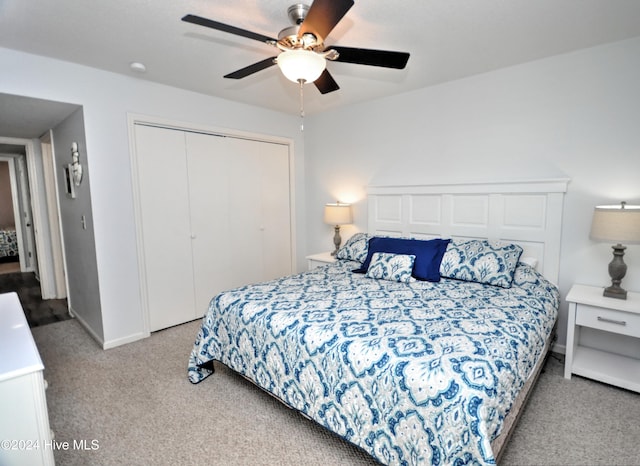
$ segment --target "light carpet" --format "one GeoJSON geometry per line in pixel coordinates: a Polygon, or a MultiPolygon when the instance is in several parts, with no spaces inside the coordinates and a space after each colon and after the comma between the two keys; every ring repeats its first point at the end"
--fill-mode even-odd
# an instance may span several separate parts
{"type": "MultiPolygon", "coordinates": [[[[187,361],[200,324],[196,321],[155,333],[150,338],[105,351],[101,349],[74,319],[32,329],[45,366],[45,377],[49,383],[47,397],[51,427],[58,442],[86,441],[83,449],[56,450],[54,454],[57,465],[188,465],[203,464],[226,465],[369,465],[377,463],[365,453],[291,410],[221,365],[216,365],[216,373],[196,386],[187,381],[187,361]]],[[[631,392],[577,377],[565,381],[561,361],[551,356],[502,459],[503,465],[640,465],[640,394],[631,392]]]]}

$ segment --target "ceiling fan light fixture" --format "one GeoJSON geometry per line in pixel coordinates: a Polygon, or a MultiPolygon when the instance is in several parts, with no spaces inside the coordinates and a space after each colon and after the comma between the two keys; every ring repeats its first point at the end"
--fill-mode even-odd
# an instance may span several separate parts
{"type": "Polygon", "coordinates": [[[324,57],[312,51],[301,49],[283,51],[277,56],[277,64],[287,79],[297,83],[301,81],[308,83],[316,81],[326,68],[326,61],[324,57]]]}

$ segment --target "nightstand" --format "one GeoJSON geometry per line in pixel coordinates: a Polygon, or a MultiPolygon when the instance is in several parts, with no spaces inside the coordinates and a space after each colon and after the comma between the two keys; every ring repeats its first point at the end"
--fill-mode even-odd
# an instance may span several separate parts
{"type": "Polygon", "coordinates": [[[603,297],[603,288],[581,285],[574,285],[566,297],[569,305],[564,378],[570,379],[572,374],[576,374],[634,391],[640,392],[640,353],[637,358],[580,345],[580,333],[582,328],[587,327],[602,332],[606,332],[640,339],[640,293],[628,292],[627,300],[603,297]]]}
{"type": "Polygon", "coordinates": [[[307,256],[306,258],[308,262],[308,270],[311,270],[317,267],[335,262],[335,257],[329,252],[325,252],[321,253],[307,256]]]}

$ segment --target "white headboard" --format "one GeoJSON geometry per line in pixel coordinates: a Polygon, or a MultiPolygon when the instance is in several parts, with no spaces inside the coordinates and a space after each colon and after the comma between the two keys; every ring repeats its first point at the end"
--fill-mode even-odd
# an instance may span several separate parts
{"type": "Polygon", "coordinates": [[[413,186],[368,186],[368,233],[377,235],[422,238],[484,239],[516,243],[522,246],[524,250],[522,257],[532,257],[538,260],[537,270],[553,283],[558,284],[563,201],[569,179],[549,179],[532,181],[458,184],[436,184],[413,186]]]}

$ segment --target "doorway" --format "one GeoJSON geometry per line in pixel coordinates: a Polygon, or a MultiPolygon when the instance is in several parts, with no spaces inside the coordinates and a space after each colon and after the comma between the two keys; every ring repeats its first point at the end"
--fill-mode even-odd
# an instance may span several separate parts
{"type": "Polygon", "coordinates": [[[4,264],[1,269],[24,272],[33,272],[37,275],[38,271],[35,250],[35,242],[28,180],[26,173],[24,146],[5,146],[4,150],[8,149],[15,153],[0,154],[0,264],[4,264]]]}
{"type": "MultiPolygon", "coordinates": [[[[26,238],[32,237],[29,249],[33,263],[21,266],[22,271],[33,271],[41,286],[41,294],[44,299],[64,298],[67,294],[64,254],[58,210],[58,201],[55,184],[55,172],[53,168],[54,150],[51,129],[55,129],[72,114],[82,108],[80,105],[16,95],[0,93],[0,108],[4,109],[0,114],[0,154],[11,153],[13,159],[17,153],[22,157],[22,171],[27,181],[24,185],[28,196],[25,209],[32,213],[32,218],[25,221],[25,228],[32,228],[32,235],[25,235],[26,238]]],[[[16,234],[24,229],[17,225],[16,234]]],[[[30,258],[27,253],[24,258],[30,258]]]]}
{"type": "Polygon", "coordinates": [[[12,200],[14,208],[16,237],[19,248],[20,268],[22,273],[33,273],[40,284],[40,292],[42,299],[58,298],[55,291],[54,282],[55,278],[51,271],[52,246],[50,242],[50,230],[47,218],[41,178],[36,175],[42,172],[42,166],[40,154],[40,145],[29,139],[0,137],[0,152],[7,154],[4,158],[8,161],[10,169],[12,200]]]}
{"type": "Polygon", "coordinates": [[[12,189],[10,166],[9,161],[0,156],[0,274],[13,273],[21,271],[19,260],[20,253],[17,241],[17,236],[15,226],[15,210],[12,189]]]}
{"type": "Polygon", "coordinates": [[[40,280],[32,206],[26,159],[27,146],[16,144],[2,144],[3,154],[0,155],[0,293],[17,292],[29,326],[34,327],[64,320],[70,318],[66,297],[66,293],[44,300],[40,280]]]}

